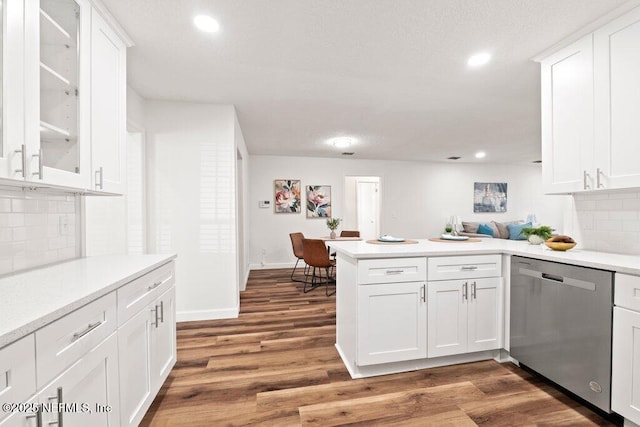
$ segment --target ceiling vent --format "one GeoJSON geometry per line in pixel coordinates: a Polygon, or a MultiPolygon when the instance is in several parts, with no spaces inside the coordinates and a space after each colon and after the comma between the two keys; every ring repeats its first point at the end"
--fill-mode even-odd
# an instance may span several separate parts
{"type": "Polygon", "coordinates": [[[447,159],[452,160],[458,160],[462,157],[456,156],[450,156],[452,157],[448,157],[447,159]]]}
{"type": "Polygon", "coordinates": [[[539,164],[543,163],[542,162],[542,160],[535,160],[533,161],[532,162],[532,163],[539,164]]]}
{"type": "Polygon", "coordinates": [[[354,152],[342,152],[341,154],[345,156],[350,156],[354,155],[354,152]]]}

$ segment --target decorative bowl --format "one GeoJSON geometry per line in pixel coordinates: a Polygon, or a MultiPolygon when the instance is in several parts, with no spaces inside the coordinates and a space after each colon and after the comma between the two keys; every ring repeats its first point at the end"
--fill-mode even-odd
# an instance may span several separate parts
{"type": "Polygon", "coordinates": [[[576,246],[576,243],[555,242],[545,241],[546,246],[547,246],[553,250],[558,251],[565,251],[570,249],[576,246]]]}

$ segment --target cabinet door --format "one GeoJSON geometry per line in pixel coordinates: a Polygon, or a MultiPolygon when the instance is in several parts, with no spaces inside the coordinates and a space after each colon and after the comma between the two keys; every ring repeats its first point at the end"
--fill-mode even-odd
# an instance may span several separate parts
{"type": "Polygon", "coordinates": [[[541,81],[543,184],[545,193],[561,193],[574,192],[593,188],[593,174],[592,170],[593,158],[593,49],[592,37],[590,34],[541,62],[541,81]]]}
{"type": "Polygon", "coordinates": [[[92,20],[91,93],[91,127],[92,173],[93,185],[92,189],[115,193],[124,193],[125,177],[125,154],[126,120],[125,112],[126,98],[126,46],[111,29],[97,11],[93,10],[92,20]]]}
{"type": "Polygon", "coordinates": [[[612,374],[611,410],[640,425],[640,376],[636,373],[640,372],[640,313],[621,308],[615,306],[613,320],[612,374]]]}
{"type": "Polygon", "coordinates": [[[151,328],[151,377],[154,382],[152,389],[155,393],[158,391],[169,374],[176,361],[176,331],[175,308],[175,287],[172,287],[153,303],[155,309],[153,322],[151,328]]]}
{"type": "Polygon", "coordinates": [[[603,188],[617,188],[640,187],[640,123],[639,117],[640,107],[640,26],[640,7],[603,27],[594,34],[595,121],[596,141],[596,186],[603,188]]]}
{"type": "MultiPolygon", "coordinates": [[[[24,139],[24,50],[23,42],[24,22],[24,12],[22,0],[2,0],[2,19],[0,23],[3,37],[3,46],[1,58],[2,73],[0,77],[0,98],[2,105],[2,121],[0,125],[0,177],[22,180],[27,176],[26,166],[23,162],[22,154],[24,139]]],[[[25,163],[26,163],[26,147],[25,149],[25,163]]]]}
{"type": "MultiPolygon", "coordinates": [[[[35,395],[33,398],[26,402],[29,409],[29,413],[25,412],[16,412],[12,413],[7,417],[0,422],[0,427],[42,427],[42,423],[38,421],[38,417],[42,416],[35,413],[31,412],[31,408],[33,408],[38,404],[38,400],[39,396],[35,395]]],[[[12,403],[18,403],[17,401],[12,403]]]]}
{"type": "Polygon", "coordinates": [[[40,393],[40,403],[64,403],[65,410],[60,414],[56,412],[42,414],[44,425],[52,424],[59,421],[61,415],[64,426],[69,427],[83,427],[88,426],[95,427],[119,425],[118,364],[118,344],[115,332],[93,350],[87,354],[40,393]]]}
{"type": "Polygon", "coordinates": [[[90,16],[91,8],[89,0],[34,0],[25,2],[25,101],[25,137],[28,155],[28,167],[27,180],[84,189],[89,188],[90,168],[90,118],[89,114],[90,102],[90,16]]]}
{"type": "Polygon", "coordinates": [[[121,426],[138,426],[153,399],[151,373],[150,369],[151,357],[150,353],[151,343],[151,323],[154,317],[149,308],[145,308],[118,329],[119,365],[120,380],[121,426]]]}
{"type": "Polygon", "coordinates": [[[467,352],[467,309],[469,286],[469,279],[457,280],[434,282],[428,282],[428,357],[437,357],[463,353],[467,352]]]}
{"type": "Polygon", "coordinates": [[[409,282],[407,283],[393,283],[358,286],[357,364],[361,366],[375,364],[425,358],[427,354],[426,347],[426,321],[425,282],[409,282]]]}
{"type": "Polygon", "coordinates": [[[470,352],[498,349],[502,347],[503,324],[502,317],[502,278],[496,276],[495,278],[475,279],[469,280],[469,295],[467,312],[468,316],[468,346],[467,351],[470,352]]]}

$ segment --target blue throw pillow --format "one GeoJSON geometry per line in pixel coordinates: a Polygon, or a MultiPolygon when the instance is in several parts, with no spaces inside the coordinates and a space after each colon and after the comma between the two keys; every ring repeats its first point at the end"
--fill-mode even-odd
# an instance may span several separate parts
{"type": "Polygon", "coordinates": [[[527,238],[522,234],[522,230],[525,228],[532,227],[532,223],[525,223],[523,224],[507,224],[507,228],[509,232],[509,239],[512,240],[526,240],[527,238]]]}
{"type": "Polygon", "coordinates": [[[492,228],[489,225],[485,224],[480,224],[477,231],[477,234],[481,234],[488,235],[494,237],[494,232],[492,228]]]}

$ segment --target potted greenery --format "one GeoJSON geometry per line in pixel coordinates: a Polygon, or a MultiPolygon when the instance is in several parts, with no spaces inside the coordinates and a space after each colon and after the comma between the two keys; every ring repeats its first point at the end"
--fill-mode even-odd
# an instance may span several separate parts
{"type": "Polygon", "coordinates": [[[541,244],[552,236],[553,230],[551,227],[544,225],[537,227],[527,227],[522,229],[522,234],[526,237],[530,244],[536,245],[541,244]]]}
{"type": "Polygon", "coordinates": [[[326,221],[327,227],[331,230],[330,237],[331,239],[335,239],[336,235],[335,231],[338,227],[342,219],[338,218],[328,218],[326,221]]]}

